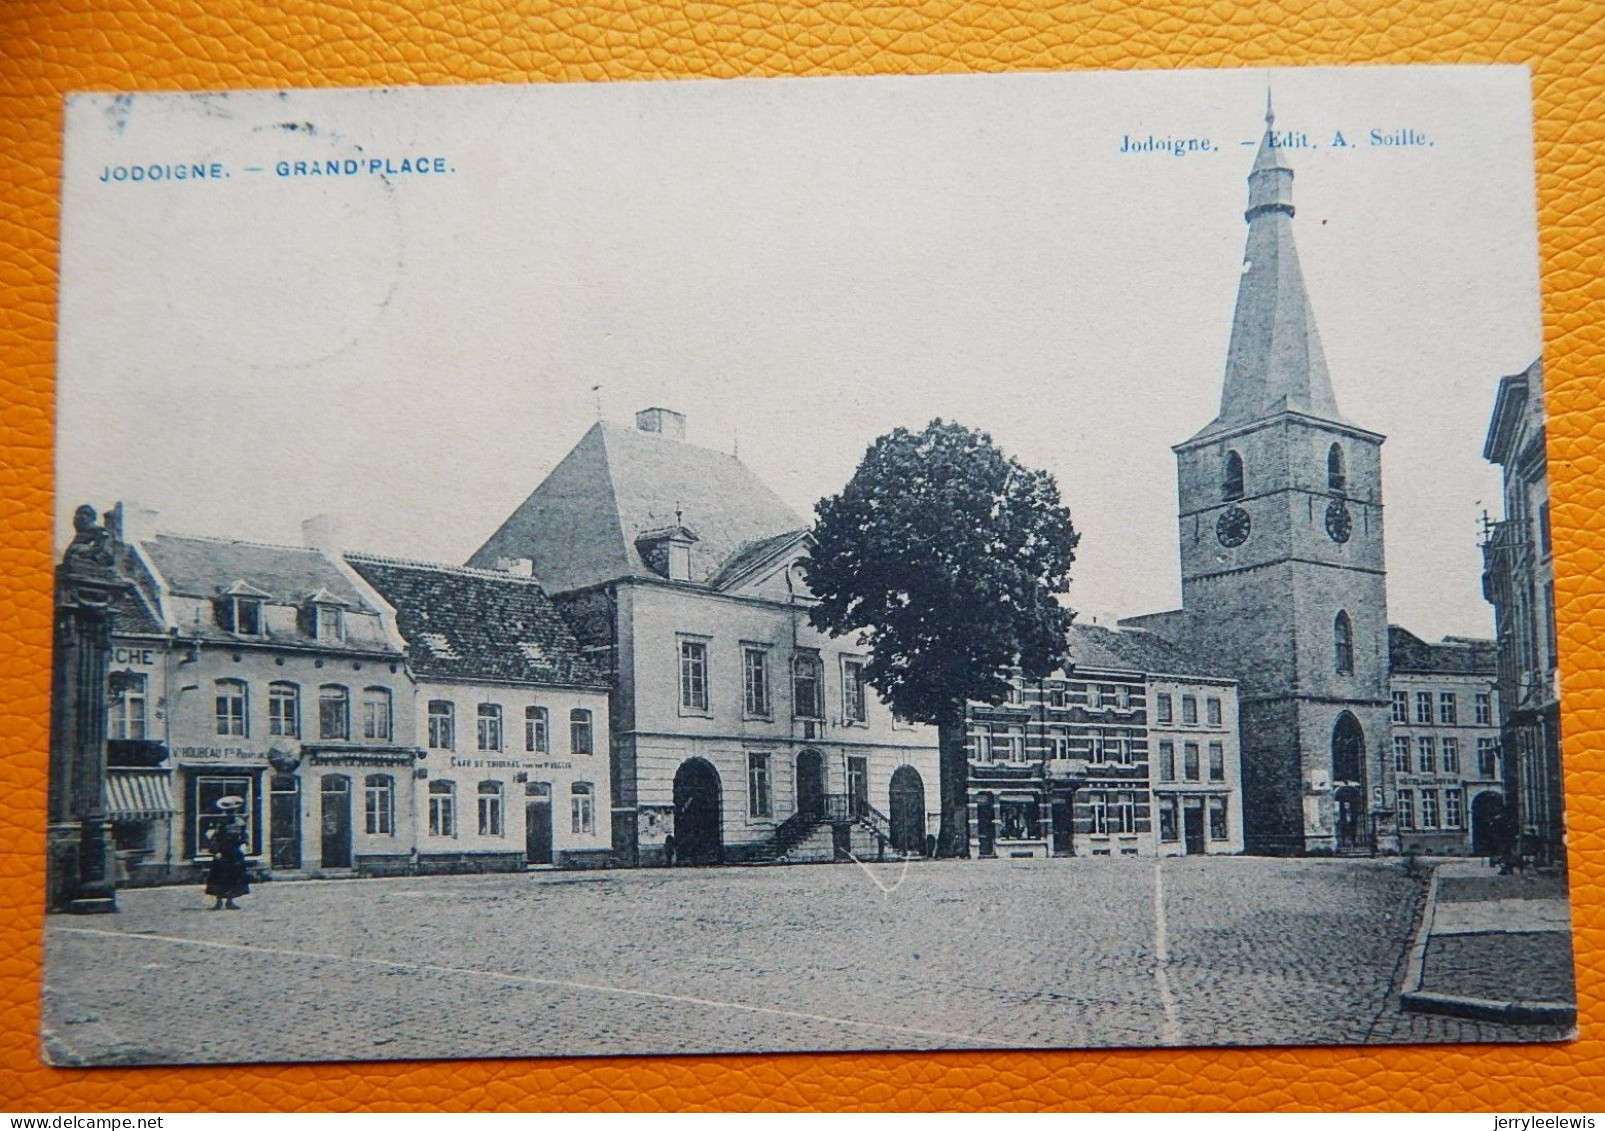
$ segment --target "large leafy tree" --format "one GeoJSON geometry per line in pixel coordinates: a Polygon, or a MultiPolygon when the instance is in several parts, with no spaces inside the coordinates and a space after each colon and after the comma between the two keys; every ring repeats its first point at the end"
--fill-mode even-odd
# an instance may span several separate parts
{"type": "Polygon", "coordinates": [[[987,434],[937,418],[917,434],[901,427],[874,441],[844,491],[816,504],[815,548],[804,569],[816,603],[809,616],[815,627],[835,635],[860,632],[872,650],[865,679],[900,716],[939,728],[941,816],[938,855],[967,855],[965,710],[967,702],[1001,703],[1016,665],[1027,679],[1042,679],[1062,663],[1072,613],[1055,598],[1066,591],[1078,538],[1051,474],[1026,468],[1000,451],[987,434]]]}

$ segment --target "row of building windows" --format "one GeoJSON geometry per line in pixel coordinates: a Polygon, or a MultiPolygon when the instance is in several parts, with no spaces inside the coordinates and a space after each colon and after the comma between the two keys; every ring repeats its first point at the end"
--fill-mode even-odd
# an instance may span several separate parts
{"type": "MultiPolygon", "coordinates": [[[[458,836],[456,783],[448,779],[435,779],[430,782],[428,789],[428,832],[431,837],[449,838],[458,836]]],[[[497,781],[481,781],[476,790],[478,832],[481,837],[500,837],[505,835],[503,796],[503,784],[497,781]]],[[[591,783],[577,782],[571,786],[570,797],[571,832],[576,835],[595,835],[595,800],[594,787],[591,783]]],[[[550,790],[546,783],[527,783],[525,791],[528,797],[550,799],[550,790]]]]}
{"type": "MultiPolygon", "coordinates": [[[[365,740],[388,741],[393,737],[392,693],[388,688],[375,686],[361,689],[358,704],[357,731],[353,733],[352,690],[344,685],[328,684],[319,687],[317,694],[317,737],[322,740],[343,741],[358,737],[365,740]]],[[[250,687],[244,680],[223,679],[215,681],[215,712],[216,732],[219,736],[249,737],[251,733],[250,687]]],[[[275,681],[268,688],[267,733],[272,736],[299,738],[303,735],[301,688],[293,682],[275,681]]]]}
{"type": "Polygon", "coordinates": [[[1464,827],[1463,792],[1457,789],[1427,789],[1416,791],[1402,788],[1398,793],[1399,828],[1404,829],[1429,830],[1437,829],[1458,830],[1464,827]],[[1419,812],[1416,806],[1419,797],[1419,812]],[[1440,795],[1442,806],[1440,813],[1440,795]]]}
{"type": "MultiPolygon", "coordinates": [[[[1081,684],[1069,685],[1055,680],[1044,687],[1047,704],[1051,709],[1065,709],[1077,702],[1083,703],[1088,710],[1104,710],[1129,711],[1135,709],[1132,686],[1122,684],[1081,684]]],[[[1015,705],[1023,702],[1022,687],[1017,683],[1011,683],[1007,701],[1015,705]]]]}
{"type": "MultiPolygon", "coordinates": [[[[709,639],[683,637],[679,638],[679,703],[682,711],[706,715],[712,709],[709,639]]],[[[771,649],[763,645],[742,645],[742,706],[745,717],[767,719],[774,715],[771,649]]],[[[823,664],[818,651],[800,650],[791,662],[793,716],[803,719],[824,719],[825,711],[823,664]]],[[[844,723],[868,723],[867,686],[864,677],[865,662],[860,659],[845,657],[841,658],[841,716],[844,723]]]]}
{"type": "MultiPolygon", "coordinates": [[[[427,709],[427,743],[430,749],[453,750],[457,748],[456,705],[450,700],[430,700],[427,709]]],[[[508,748],[502,704],[488,702],[477,705],[475,716],[475,738],[477,749],[483,752],[500,752],[508,748]]],[[[551,752],[550,722],[548,709],[536,704],[524,708],[524,750],[529,753],[546,754],[551,752]]],[[[571,755],[592,755],[595,747],[592,711],[576,707],[569,713],[569,743],[571,755]]]]}
{"type": "MultiPolygon", "coordinates": [[[[1394,735],[1394,770],[1401,773],[1460,773],[1460,740],[1452,737],[1394,735]]],[[[1479,737],[1477,741],[1477,771],[1480,777],[1493,778],[1497,776],[1498,740],[1492,737],[1479,737]]]]}
{"type": "MultiPolygon", "coordinates": [[[[1181,781],[1200,781],[1200,747],[1198,743],[1186,742],[1182,744],[1181,781]]],[[[1162,740],[1158,742],[1159,764],[1159,780],[1169,782],[1178,780],[1174,741],[1162,740]]],[[[1208,781],[1221,782],[1226,781],[1224,743],[1212,742],[1208,744],[1208,781]]]]}
{"type": "MultiPolygon", "coordinates": [[[[149,733],[147,676],[136,673],[117,673],[108,707],[108,737],[115,740],[144,739],[149,733]]],[[[214,715],[216,735],[227,737],[250,737],[253,729],[250,686],[241,679],[221,679],[214,682],[214,715]]],[[[342,742],[353,738],[352,691],[344,685],[330,684],[318,688],[317,738],[342,742]]],[[[277,681],[269,684],[266,723],[269,736],[299,738],[303,736],[301,687],[293,682],[277,681]]],[[[360,690],[356,735],[364,740],[389,741],[393,736],[392,694],[388,688],[374,686],[360,690]]]]}
{"type": "MultiPolygon", "coordinates": [[[[135,673],[119,673],[109,705],[108,738],[119,740],[147,738],[148,731],[148,697],[146,676],[135,673]]],[[[218,736],[251,737],[250,685],[239,679],[222,679],[214,682],[215,725],[218,736]]],[[[327,684],[317,690],[317,738],[328,741],[341,741],[353,738],[352,691],[343,685],[327,684]]],[[[303,737],[301,688],[293,682],[275,681],[268,688],[267,732],[270,736],[296,738],[303,737]]],[[[356,737],[373,741],[390,741],[393,737],[392,693],[387,687],[362,688],[357,704],[356,737]]],[[[428,704],[428,745],[434,749],[456,749],[455,705],[449,701],[435,699],[428,704]]],[[[501,704],[481,703],[476,712],[477,749],[488,752],[500,752],[506,748],[501,704]]],[[[550,753],[550,729],[547,708],[532,705],[525,708],[525,750],[534,753],[550,753]]],[[[579,708],[570,712],[570,753],[594,754],[594,731],[591,711],[579,708]]]]}
{"type": "MultiPolygon", "coordinates": [[[[1180,695],[1180,722],[1184,725],[1195,725],[1199,724],[1198,700],[1196,696],[1189,694],[1180,695]]],[[[1172,694],[1159,692],[1156,696],[1156,723],[1161,724],[1173,724],[1175,720],[1172,707],[1172,694]]],[[[1205,702],[1205,725],[1214,726],[1222,726],[1222,701],[1215,697],[1206,697],[1205,702]]]]}
{"type": "MultiPolygon", "coordinates": [[[[1396,690],[1392,692],[1391,721],[1396,724],[1433,725],[1458,725],[1459,711],[1457,692],[1441,691],[1436,693],[1436,711],[1433,691],[1415,691],[1413,698],[1413,716],[1411,692],[1396,690]]],[[[1474,719],[1477,726],[1493,726],[1492,693],[1474,693],[1474,719]]]]}
{"type": "MultiPolygon", "coordinates": [[[[1044,756],[1053,761],[1082,757],[1095,764],[1135,765],[1144,759],[1139,732],[1129,729],[1108,728],[1073,734],[1063,728],[1049,728],[1045,736],[1045,749],[1037,755],[1038,759],[1044,756]]],[[[1027,748],[1025,727],[1019,724],[997,723],[971,726],[971,756],[972,761],[1023,764],[1032,760],[1027,748]]]]}

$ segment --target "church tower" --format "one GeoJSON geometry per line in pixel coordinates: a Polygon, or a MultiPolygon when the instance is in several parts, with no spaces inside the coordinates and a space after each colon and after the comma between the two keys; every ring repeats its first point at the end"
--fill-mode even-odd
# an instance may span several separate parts
{"type": "Polygon", "coordinates": [[[1295,248],[1292,168],[1267,98],[1266,130],[1248,179],[1247,242],[1218,416],[1174,450],[1178,461],[1180,548],[1185,634],[1196,653],[1235,673],[1240,681],[1245,837],[1250,853],[1317,854],[1395,850],[1390,798],[1388,653],[1380,453],[1383,436],[1350,423],[1339,412],[1295,248]]]}

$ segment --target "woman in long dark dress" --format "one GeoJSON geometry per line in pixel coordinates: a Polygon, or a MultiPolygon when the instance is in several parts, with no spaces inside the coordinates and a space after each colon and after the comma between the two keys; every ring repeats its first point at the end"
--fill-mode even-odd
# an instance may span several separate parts
{"type": "Polygon", "coordinates": [[[234,899],[249,893],[248,874],[244,851],[247,827],[237,811],[231,813],[228,820],[214,830],[210,839],[213,857],[209,868],[205,892],[215,898],[213,909],[239,909],[234,899]]]}

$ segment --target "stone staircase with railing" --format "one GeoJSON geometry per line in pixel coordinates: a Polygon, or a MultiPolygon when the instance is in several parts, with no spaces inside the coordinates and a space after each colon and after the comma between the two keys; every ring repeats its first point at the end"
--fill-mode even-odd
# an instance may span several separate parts
{"type": "Polygon", "coordinates": [[[862,798],[841,794],[827,794],[820,798],[819,804],[794,814],[779,825],[768,840],[761,845],[751,858],[754,863],[805,863],[838,861],[851,858],[880,860],[897,859],[902,855],[893,847],[890,820],[862,798]]]}

